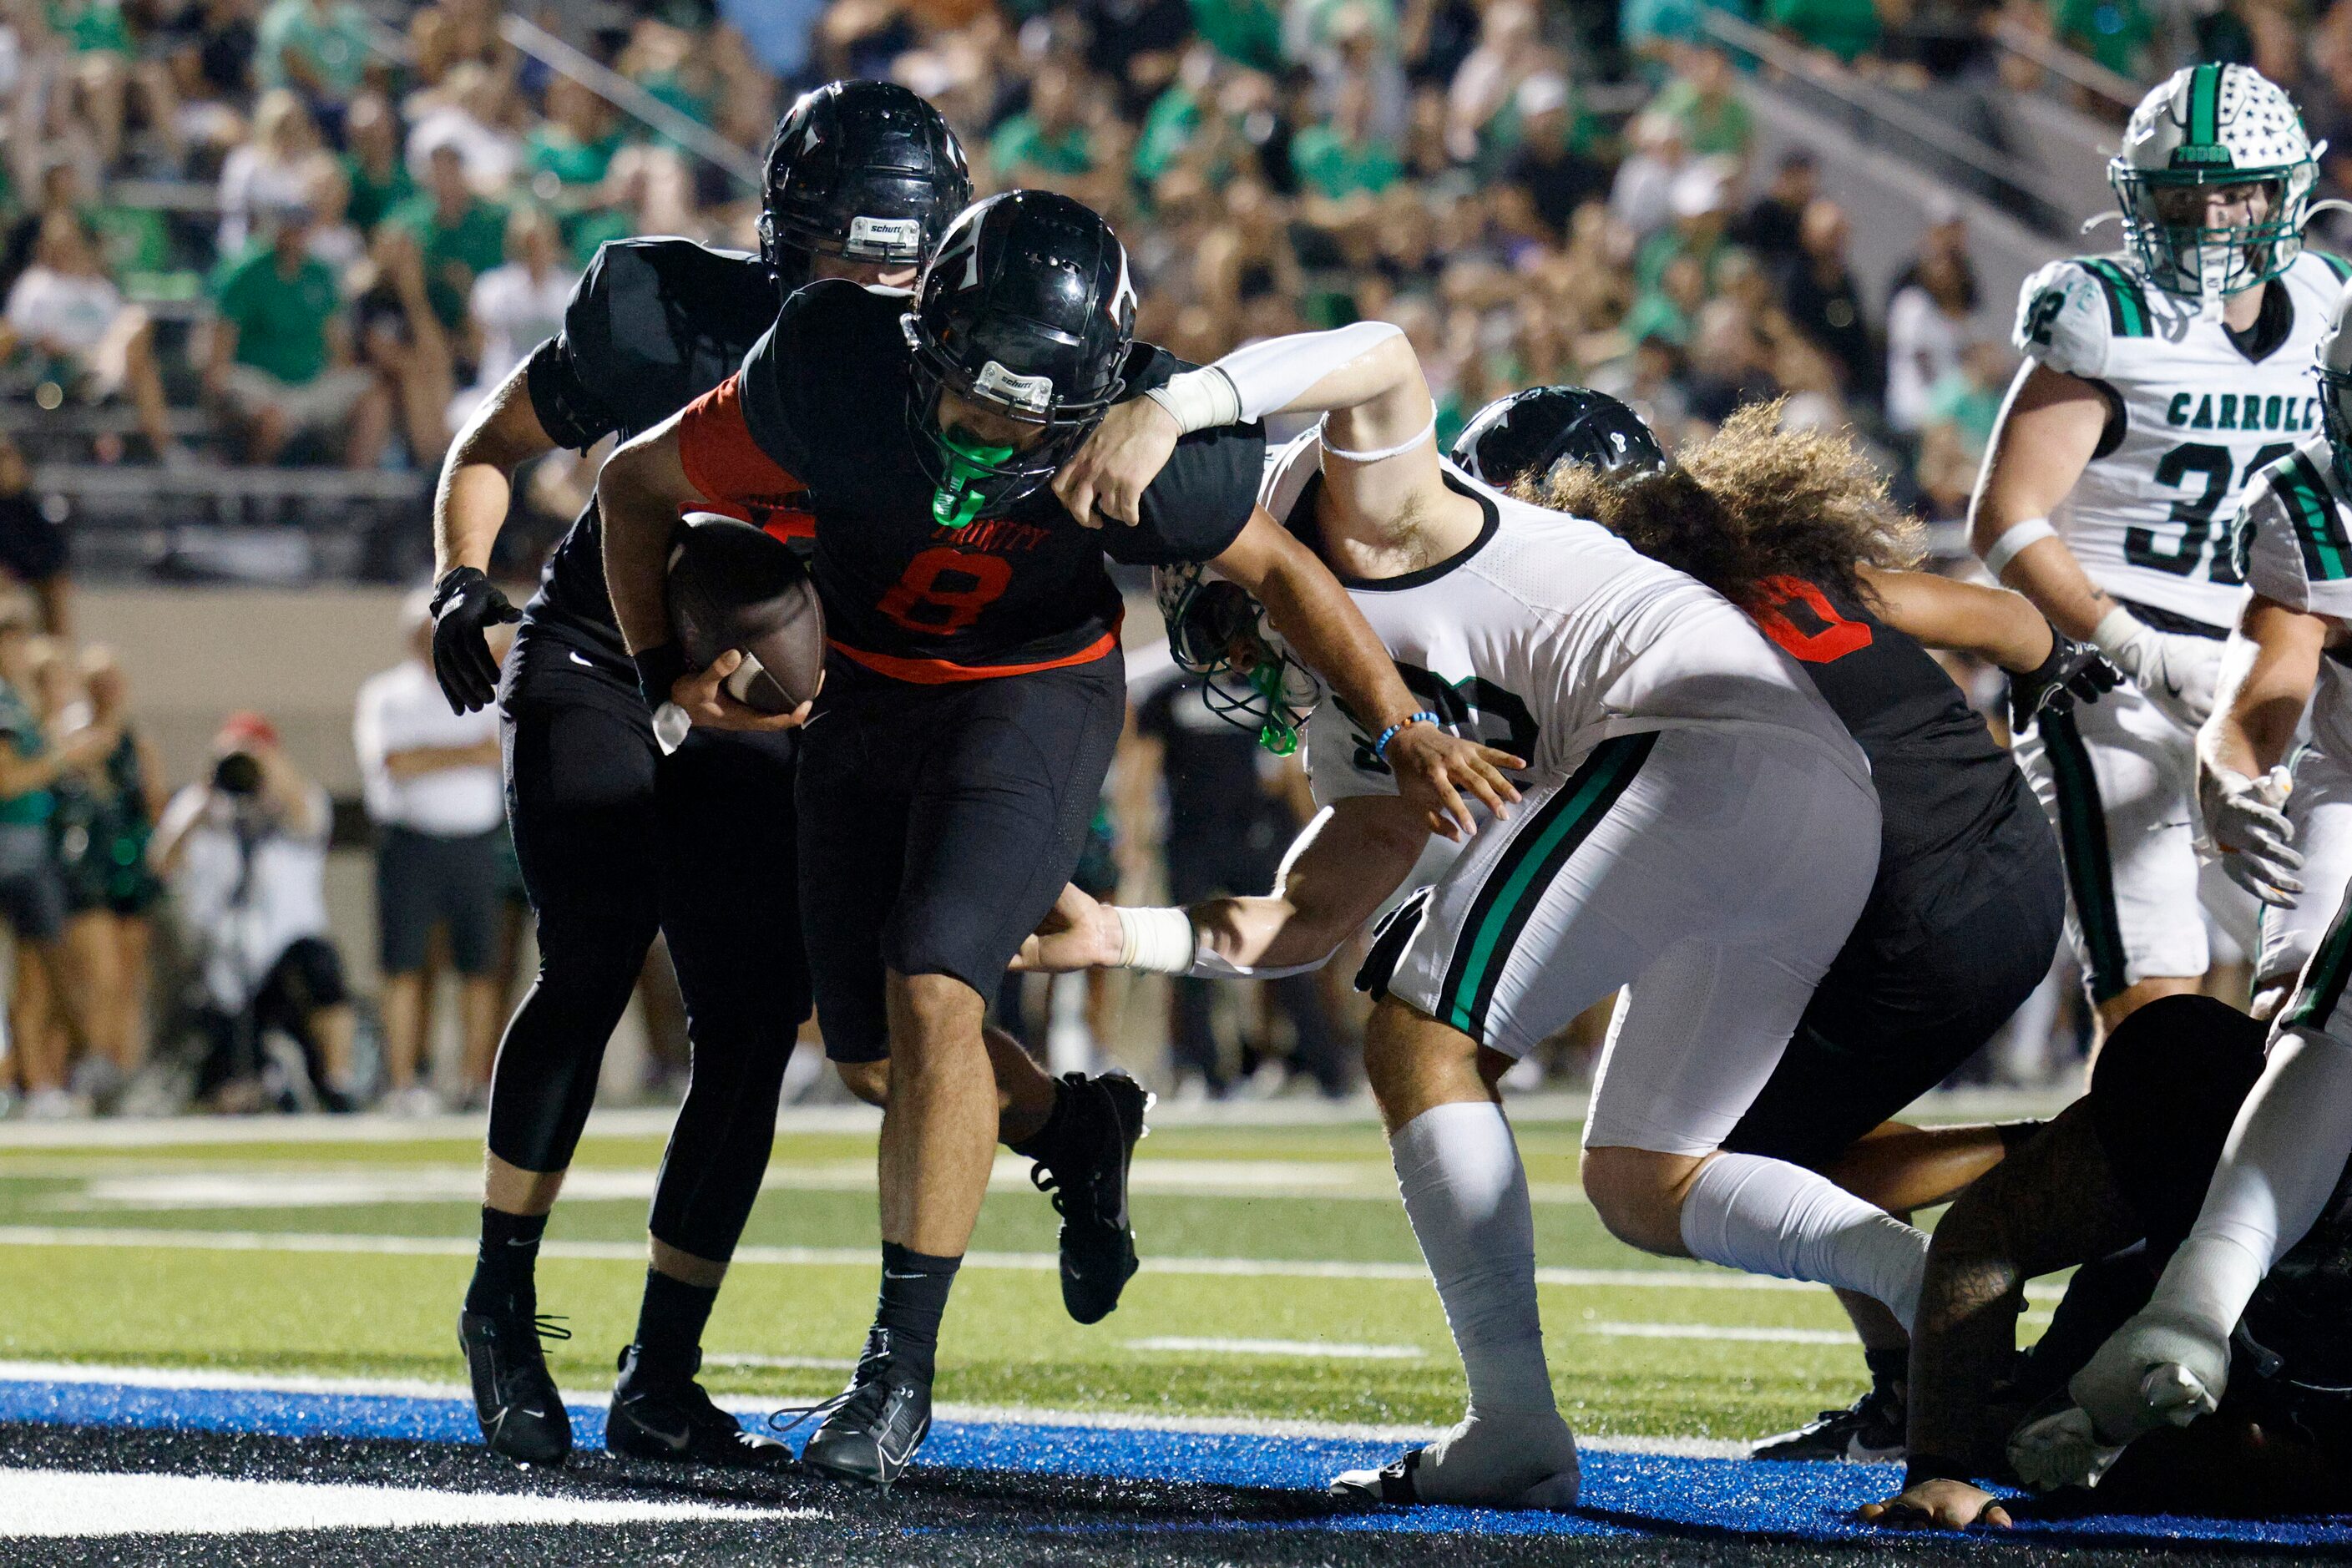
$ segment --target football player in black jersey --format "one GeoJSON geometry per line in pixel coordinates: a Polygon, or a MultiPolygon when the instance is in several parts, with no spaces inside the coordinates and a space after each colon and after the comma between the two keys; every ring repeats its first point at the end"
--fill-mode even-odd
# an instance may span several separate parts
{"type": "Polygon", "coordinates": [[[1299,653],[1377,724],[1407,794],[1452,833],[1471,822],[1461,791],[1505,811],[1515,759],[1455,739],[1426,721],[1376,638],[1327,571],[1254,506],[1264,441],[1255,424],[1202,435],[1180,447],[1129,525],[1103,533],[1068,511],[1045,484],[1116,403],[1160,387],[1181,363],[1130,338],[1135,301],[1124,249],[1097,215],[1061,195],[1018,191],[975,205],[953,224],[912,300],[826,281],[795,294],[735,378],[610,458],[598,482],[612,599],[650,701],[676,700],[700,722],[735,724],[744,717],[710,705],[684,670],[663,602],[662,566],[681,510],[780,492],[807,496],[832,656],[803,741],[798,786],[803,912],[824,1040],[834,1057],[889,1062],[881,1156],[883,1272],[877,1318],[848,1389],[827,1406],[801,1458],[820,1472],[886,1484],[901,1473],[927,1431],[938,1325],[986,1185],[995,1113],[981,1019],[1015,952],[1069,880],[1125,713],[1118,595],[1103,562],[1206,562],[1259,595],[1299,653]]]}
{"type": "MultiPolygon", "coordinates": [[[[2174,995],[2148,1004],[2118,1025],[2094,1067],[2089,1090],[1957,1201],[1937,1226],[1929,1253],[1912,1351],[1908,1467],[1902,1491],[1861,1511],[1865,1519],[1896,1526],[2010,1525],[2010,1509],[1980,1481],[2005,1482],[2032,1460],[2018,1440],[2111,1333],[2146,1303],[2196,1219],[2229,1132],[2263,1068],[2266,1026],[2211,998],[2174,995]],[[2051,1323],[2030,1351],[2019,1352],[2015,1332],[2028,1279],[2076,1267],[2051,1323]]],[[[2255,1291],[2231,1337],[2231,1375],[2217,1408],[2181,1427],[2161,1426],[2111,1455],[2096,1492],[2099,1512],[2275,1516],[2344,1511],[2352,1468],[2352,1345],[2343,1328],[2352,1310],[2352,1227],[2341,1177],[2321,1220],[2281,1257],[2255,1291]]]]}
{"type": "MultiPolygon", "coordinates": [[[[520,1461],[554,1462],[569,1449],[569,1424],[541,1356],[532,1260],[593,1097],[603,1052],[657,929],[666,931],[688,1005],[694,1070],[651,1207],[652,1256],[642,1315],[607,1419],[607,1446],[637,1456],[765,1467],[783,1457],[781,1445],[749,1439],[694,1384],[700,1332],[766,1167],[782,1071],[810,1004],[797,918],[791,736],[696,731],[672,756],[661,756],[605,592],[597,514],[592,507],[552,553],[539,592],[519,616],[484,575],[518,466],[561,445],[577,449],[654,426],[723,380],[774,318],[781,296],[820,277],[903,288],[970,193],[961,148],[931,106],[894,85],[840,82],[804,96],[781,121],[768,158],[758,258],[667,238],[619,241],[600,249],[569,304],[562,329],[489,397],[449,453],[436,505],[436,669],[455,708],[501,701],[511,827],[539,923],[541,972],[505,1037],[493,1081],[482,1250],[460,1325],[484,1433],[493,1449],[520,1461]],[[484,641],[488,626],[521,619],[503,679],[484,641]]],[[[1118,1184],[1140,1102],[1101,1080],[1055,1083],[1008,1042],[991,1041],[1006,1080],[1003,1132],[1063,1189],[1090,1195],[1118,1184]]],[[[1097,1222],[1067,1227],[1073,1278],[1111,1299],[1134,1265],[1126,1228],[1097,1222]]],[[[805,534],[809,521],[780,496],[748,514],[780,534],[805,534]]]]}
{"type": "MultiPolygon", "coordinates": [[[[2095,695],[2116,678],[2096,655],[2056,632],[2021,595],[1925,574],[1855,558],[1858,532],[1833,493],[1807,486],[1822,438],[1780,434],[1775,405],[1745,408],[1675,468],[1630,406],[1590,389],[1546,386],[1497,401],[1465,426],[1452,456],[1471,475],[1607,525],[1645,553],[1684,571],[1748,608],[1772,639],[1797,660],[1869,757],[1883,811],[1881,858],[1870,901],[1807,1009],[1779,1067],[1724,1146],[1816,1169],[1897,1215],[1946,1200],[1998,1160],[2017,1129],[1953,1127],[1922,1131],[1888,1121],[1981,1048],[2047,973],[2063,921],[2063,868],[2048,823],[2016,765],[1922,644],[1969,650],[2011,671],[2021,728],[2047,705],[2095,695]]],[[[1885,1459],[1902,1453],[1907,1338],[1878,1303],[1841,1291],[1864,1341],[1874,1388],[1854,1405],[1757,1447],[1756,1458],[1885,1459]]]]}

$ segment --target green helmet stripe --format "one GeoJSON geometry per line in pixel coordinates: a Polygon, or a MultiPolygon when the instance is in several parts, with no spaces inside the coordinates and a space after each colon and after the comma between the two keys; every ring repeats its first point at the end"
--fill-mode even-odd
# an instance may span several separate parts
{"type": "Polygon", "coordinates": [[[2200,147],[2210,147],[2219,142],[2218,102],[2222,67],[2217,64],[2202,64],[2194,68],[2190,88],[2188,142],[2200,147]]]}
{"type": "Polygon", "coordinates": [[[2316,256],[2331,271],[2339,282],[2352,281],[2352,261],[2326,252],[2311,251],[2307,253],[2316,256]]]}

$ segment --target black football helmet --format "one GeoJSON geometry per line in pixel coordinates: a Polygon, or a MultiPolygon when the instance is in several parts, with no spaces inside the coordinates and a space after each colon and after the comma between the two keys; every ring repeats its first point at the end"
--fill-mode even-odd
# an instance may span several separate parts
{"type": "Polygon", "coordinates": [[[901,321],[914,359],[908,416],[926,472],[935,484],[934,521],[956,528],[1010,505],[1036,489],[1068,458],[1125,392],[1124,369],[1132,341],[1136,300],[1124,248],[1106,222],[1085,205],[1061,195],[1027,189],[989,197],[957,216],[922,273],[914,310],[901,321]],[[1040,437],[1020,447],[992,443],[940,423],[940,397],[950,392],[1013,422],[1040,428],[1040,437]]]}
{"type": "Polygon", "coordinates": [[[923,99],[895,83],[837,80],[802,95],[779,122],[767,153],[759,230],[761,254],[787,291],[809,281],[817,254],[886,266],[919,265],[971,197],[971,178],[961,144],[938,110],[923,99]]]}
{"type": "Polygon", "coordinates": [[[1475,479],[1505,489],[1527,477],[1540,481],[1562,462],[1586,464],[1607,473],[1652,471],[1667,467],[1667,460],[1653,432],[1630,405],[1612,396],[1588,388],[1557,385],[1534,388],[1492,402],[1473,417],[1454,441],[1450,455],[1454,463],[1475,479]]]}

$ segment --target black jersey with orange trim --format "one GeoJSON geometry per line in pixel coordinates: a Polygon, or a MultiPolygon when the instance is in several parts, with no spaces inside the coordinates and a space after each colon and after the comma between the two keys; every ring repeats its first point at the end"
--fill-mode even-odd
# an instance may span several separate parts
{"type": "MultiPolygon", "coordinates": [[[[1868,757],[1882,807],[1882,858],[1870,907],[1884,924],[1876,937],[1895,943],[1975,903],[1984,892],[1981,850],[2009,831],[2047,837],[2021,772],[1945,670],[1916,638],[1885,623],[1844,591],[1790,575],[1768,579],[1769,596],[1752,608],[1759,626],[1775,643],[1796,658],[1868,757]]],[[[1874,923],[1867,914],[1856,931],[1874,923]]]]}
{"type": "MultiPolygon", "coordinates": [[[[527,384],[541,426],[559,445],[582,452],[614,432],[625,440],[659,423],[723,381],[774,319],[778,298],[772,276],[759,258],[675,238],[636,238],[606,243],[598,249],[568,302],[561,331],[536,350],[528,363],[527,384]]],[[[626,657],[605,588],[599,518],[593,500],[551,554],[525,615],[534,621],[569,627],[620,659],[626,657]]],[[[764,511],[752,520],[770,525],[764,511]]]]}
{"type": "MultiPolygon", "coordinates": [[[[824,279],[798,290],[747,358],[738,378],[697,403],[680,426],[680,460],[707,500],[725,505],[775,492],[804,493],[814,520],[814,570],[835,649],[884,675],[918,682],[952,681],[1083,662],[1114,648],[1121,602],[1103,559],[1148,564],[1213,559],[1233,544],[1252,514],[1265,447],[1259,426],[1231,427],[1186,436],[1144,496],[1137,526],[1082,527],[1044,486],[1002,512],[957,528],[940,527],[908,416],[912,357],[899,323],[909,307],[907,294],[824,279]]],[[[1131,394],[1160,384],[1186,364],[1158,347],[1137,343],[1125,369],[1131,394]]]]}

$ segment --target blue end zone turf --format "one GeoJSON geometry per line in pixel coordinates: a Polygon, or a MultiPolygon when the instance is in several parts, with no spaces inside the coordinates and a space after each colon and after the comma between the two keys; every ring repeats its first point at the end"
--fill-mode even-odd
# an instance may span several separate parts
{"type": "MultiPolygon", "coordinates": [[[[1896,1541],[1904,1538],[1852,1522],[1853,1510],[1900,1485],[1897,1466],[1783,1465],[1591,1451],[1583,1457],[1583,1507],[1571,1516],[1430,1508],[1318,1518],[1314,1529],[1603,1536],[1736,1535],[1792,1541],[1896,1541]]],[[[941,1422],[934,1430],[923,1458],[936,1466],[1321,1491],[1331,1473],[1391,1459],[1394,1447],[1352,1441],[1072,1426],[941,1422]]],[[[190,1389],[85,1382],[0,1381],[0,1422],[472,1443],[478,1440],[470,1406],[457,1399],[238,1389],[190,1389]]],[[[2061,1521],[2024,1521],[2011,1537],[2059,1546],[2170,1542],[2303,1547],[2337,1557],[2352,1547],[2352,1519],[2261,1522],[2170,1517],[2098,1516],[2061,1521]]],[[[573,1405],[574,1440],[584,1448],[602,1446],[602,1407],[573,1405]]],[[[1294,1528],[1254,1523],[1253,1531],[1294,1528]]]]}

